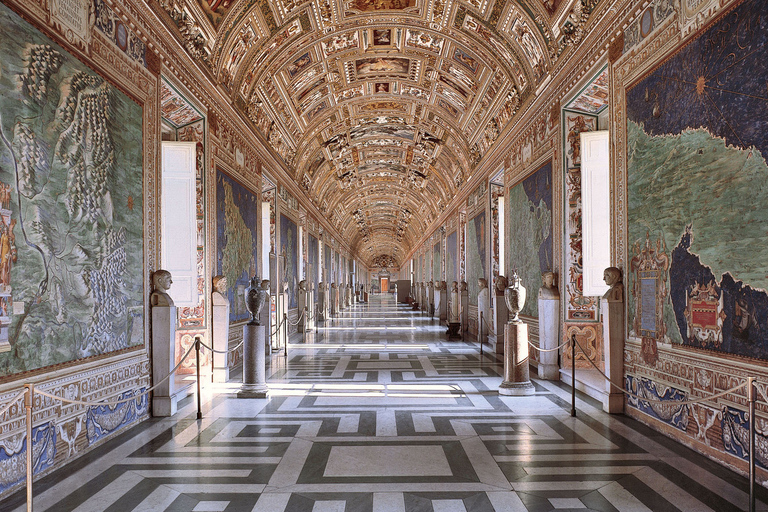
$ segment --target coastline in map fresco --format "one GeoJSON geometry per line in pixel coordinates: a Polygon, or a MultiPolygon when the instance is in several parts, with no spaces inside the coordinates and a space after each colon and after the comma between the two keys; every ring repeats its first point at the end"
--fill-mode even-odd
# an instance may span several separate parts
{"type": "MultiPolygon", "coordinates": [[[[752,13],[768,10],[768,0],[745,1],[712,25],[709,29],[627,91],[628,137],[628,236],[634,254],[658,238],[657,247],[672,247],[669,269],[669,299],[664,301],[663,319],[671,342],[768,360],[768,280],[764,265],[768,257],[768,190],[762,185],[767,175],[768,133],[755,119],[768,119],[768,105],[764,99],[768,68],[760,50],[768,44],[768,35],[752,13]],[[696,87],[681,86],[683,79],[696,87]]],[[[635,324],[636,304],[629,304],[629,325],[635,324]]],[[[639,287],[630,274],[629,286],[639,287]]]]}
{"type": "Polygon", "coordinates": [[[297,230],[296,223],[281,213],[280,218],[280,241],[281,247],[278,257],[281,261],[281,266],[283,271],[282,282],[288,286],[288,305],[289,309],[294,309],[298,307],[297,298],[298,281],[297,230]]]}
{"type": "MultiPolygon", "coordinates": [[[[509,268],[509,275],[516,270],[524,286],[529,290],[537,290],[541,285],[541,273],[553,270],[552,191],[552,163],[550,161],[508,191],[508,228],[507,239],[516,241],[512,244],[508,244],[506,261],[509,268]]],[[[520,314],[538,317],[538,300],[527,300],[520,314]]]]}
{"type": "Polygon", "coordinates": [[[486,273],[486,249],[485,245],[486,217],[485,210],[470,220],[467,224],[467,236],[466,249],[467,253],[466,262],[467,267],[466,272],[469,295],[469,303],[472,305],[477,305],[477,298],[479,291],[479,287],[477,281],[480,278],[487,278],[486,273]]]}
{"type": "Polygon", "coordinates": [[[249,285],[250,276],[255,275],[257,247],[256,214],[257,196],[249,190],[220,170],[217,170],[216,183],[217,274],[227,277],[227,296],[230,302],[230,322],[240,322],[250,319],[244,300],[244,291],[249,285]]]}
{"type": "Polygon", "coordinates": [[[455,230],[446,236],[446,280],[448,285],[450,286],[453,280],[458,281],[457,262],[457,232],[455,230]]]}
{"type": "Polygon", "coordinates": [[[0,113],[0,292],[0,377],[142,345],[144,341],[144,281],[134,277],[143,275],[142,107],[27,23],[5,6],[0,4],[0,113]]]}
{"type": "Polygon", "coordinates": [[[318,290],[319,278],[319,250],[318,239],[312,235],[308,235],[308,249],[307,253],[308,257],[308,263],[310,267],[310,279],[314,286],[314,290],[318,290]]]}

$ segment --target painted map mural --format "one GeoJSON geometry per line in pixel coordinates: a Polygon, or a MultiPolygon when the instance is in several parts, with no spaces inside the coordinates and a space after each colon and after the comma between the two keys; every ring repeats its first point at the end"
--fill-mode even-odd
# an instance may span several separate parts
{"type": "Polygon", "coordinates": [[[0,376],[94,356],[143,344],[144,280],[136,277],[143,274],[142,108],[79,61],[4,6],[0,7],[0,222],[0,376]]]}
{"type": "MultiPolygon", "coordinates": [[[[512,270],[516,270],[523,284],[528,289],[529,297],[534,297],[541,284],[541,272],[553,271],[552,192],[552,163],[549,161],[520,183],[509,190],[508,202],[507,238],[510,242],[507,246],[506,260],[508,264],[507,276],[512,276],[512,270]]],[[[527,300],[521,314],[538,317],[538,300],[527,300]]]]}
{"type": "Polygon", "coordinates": [[[230,322],[246,321],[250,318],[244,299],[244,291],[249,285],[250,277],[255,274],[258,235],[256,213],[257,195],[218,169],[216,177],[216,192],[217,274],[226,276],[228,285],[227,296],[230,302],[230,322]]]}
{"type": "Polygon", "coordinates": [[[477,297],[479,292],[478,279],[486,276],[486,247],[485,243],[486,225],[486,212],[483,211],[467,222],[467,280],[469,296],[469,304],[473,305],[477,305],[477,297]]]}
{"type": "Polygon", "coordinates": [[[458,281],[457,264],[457,232],[455,230],[446,236],[446,280],[449,287],[449,292],[452,281],[458,281]]]}
{"type": "Polygon", "coordinates": [[[674,343],[764,359],[768,358],[768,278],[764,267],[768,257],[768,167],[764,156],[768,153],[768,64],[764,58],[768,34],[768,0],[751,0],[739,5],[627,92],[628,128],[629,240],[633,262],[655,261],[660,268],[668,268],[668,279],[658,281],[666,293],[657,299],[659,314],[655,324],[646,305],[653,297],[653,292],[646,293],[642,267],[636,262],[629,277],[629,322],[634,335],[650,336],[658,328],[666,329],[666,336],[674,343]]]}
{"type": "Polygon", "coordinates": [[[294,309],[298,307],[297,298],[298,282],[298,249],[297,226],[295,222],[281,213],[280,218],[280,240],[281,248],[278,256],[281,260],[282,276],[283,283],[287,283],[288,287],[288,303],[289,309],[294,309]]]}

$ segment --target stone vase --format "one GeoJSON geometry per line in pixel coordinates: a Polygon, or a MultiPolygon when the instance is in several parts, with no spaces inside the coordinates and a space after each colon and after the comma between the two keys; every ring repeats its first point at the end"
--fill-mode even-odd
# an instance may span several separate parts
{"type": "Polygon", "coordinates": [[[526,298],[526,288],[521,284],[517,275],[513,275],[512,280],[512,284],[505,289],[504,294],[505,302],[512,316],[509,321],[515,323],[520,322],[519,315],[520,310],[523,308],[526,298]]]}

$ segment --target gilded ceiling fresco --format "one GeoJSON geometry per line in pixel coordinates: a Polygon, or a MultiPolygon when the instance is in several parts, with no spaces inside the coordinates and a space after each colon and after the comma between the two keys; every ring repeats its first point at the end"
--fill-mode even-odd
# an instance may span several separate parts
{"type": "Polygon", "coordinates": [[[160,4],[175,22],[184,44],[231,96],[233,102],[261,134],[319,208],[341,232],[361,259],[369,264],[378,256],[389,256],[399,264],[468,179],[523,104],[529,101],[567,50],[580,42],[596,0],[555,1],[423,0],[251,0],[216,2],[199,0],[160,0],[160,4]]]}

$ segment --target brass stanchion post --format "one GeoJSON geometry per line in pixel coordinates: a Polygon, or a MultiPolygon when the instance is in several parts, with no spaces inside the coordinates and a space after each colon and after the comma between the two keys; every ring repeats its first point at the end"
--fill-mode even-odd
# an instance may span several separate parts
{"type": "Polygon", "coordinates": [[[755,377],[748,377],[747,387],[748,391],[747,395],[749,402],[749,465],[749,512],[755,512],[755,453],[756,407],[756,391],[754,383],[755,377]]]}
{"type": "Polygon", "coordinates": [[[33,442],[32,438],[33,424],[33,419],[32,415],[33,407],[34,384],[30,383],[24,385],[27,389],[25,396],[26,422],[26,483],[27,505],[27,511],[32,512],[33,508],[33,442]]]}
{"type": "Polygon", "coordinates": [[[571,339],[572,355],[572,397],[571,416],[574,417],[576,416],[575,398],[575,355],[576,345],[575,334],[573,334],[571,339]]]}
{"type": "Polygon", "coordinates": [[[201,341],[199,335],[195,337],[196,364],[197,390],[197,420],[202,419],[201,402],[201,383],[200,360],[200,345],[201,341]]]}
{"type": "Polygon", "coordinates": [[[287,313],[284,313],[283,319],[284,339],[284,358],[288,359],[287,358],[288,335],[288,322],[287,313]]]}

